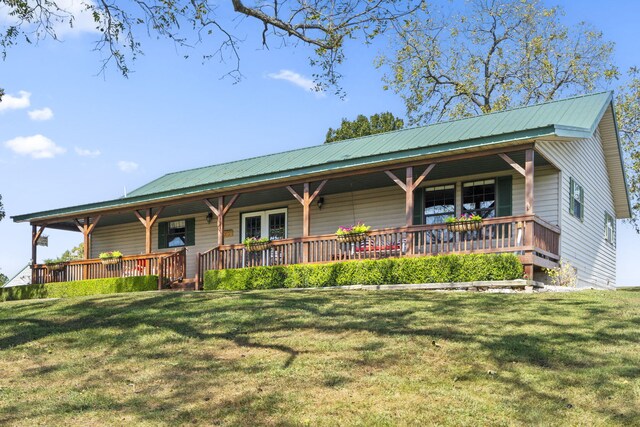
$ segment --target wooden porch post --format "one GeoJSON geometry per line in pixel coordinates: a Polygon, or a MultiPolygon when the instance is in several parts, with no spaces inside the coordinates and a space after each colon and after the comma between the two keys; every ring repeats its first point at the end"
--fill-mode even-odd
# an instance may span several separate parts
{"type": "MultiPolygon", "coordinates": [[[[525,166],[524,168],[517,163],[505,153],[497,154],[514,169],[524,177],[525,181],[525,215],[534,215],[534,148],[529,148],[525,150],[525,166]]],[[[524,223],[524,239],[523,246],[528,247],[533,247],[534,243],[534,221],[528,218],[524,223]]],[[[531,261],[524,264],[525,274],[529,279],[533,279],[533,251],[527,250],[525,254],[527,260],[531,261]]]]}
{"type": "Polygon", "coordinates": [[[525,168],[521,166],[505,153],[497,154],[515,170],[525,178],[525,215],[534,215],[534,149],[530,148],[525,150],[525,168]]]}
{"type": "Polygon", "coordinates": [[[39,227],[39,230],[37,225],[32,225],[32,256],[31,254],[32,265],[38,264],[37,263],[37,242],[46,227],[44,225],[39,227]]]}
{"type": "MultiPolygon", "coordinates": [[[[406,226],[409,227],[413,225],[414,195],[414,191],[423,181],[426,177],[437,164],[429,164],[420,176],[414,182],[413,177],[413,167],[411,166],[406,168],[406,179],[405,183],[389,170],[385,170],[385,173],[399,186],[405,191],[405,204],[406,226]]],[[[407,239],[407,244],[406,253],[409,255],[413,253],[413,235],[409,232],[407,232],[406,241],[407,239]]]]}
{"type": "MultiPolygon", "coordinates": [[[[309,236],[310,232],[310,205],[318,195],[327,182],[329,180],[323,180],[312,194],[310,196],[310,183],[304,183],[303,190],[303,196],[301,196],[290,186],[285,187],[303,206],[303,237],[309,236]]],[[[309,242],[303,242],[303,254],[302,252],[303,263],[309,263],[309,242]]]]}
{"type": "MultiPolygon", "coordinates": [[[[148,208],[145,210],[145,214],[144,218],[136,209],[134,212],[136,216],[145,228],[145,253],[149,255],[152,251],[152,230],[153,226],[164,209],[164,207],[160,207],[154,215],[152,215],[152,208],[148,208]]],[[[145,272],[146,276],[151,274],[151,264],[148,260],[146,263],[145,272]]]]}
{"type": "Polygon", "coordinates": [[[152,215],[152,208],[145,209],[145,214],[144,218],[137,210],[133,212],[145,228],[145,253],[148,254],[152,252],[152,228],[153,226],[164,209],[164,207],[160,207],[154,215],[152,215]]]}
{"type": "MultiPolygon", "coordinates": [[[[525,215],[534,215],[534,149],[527,149],[525,152],[525,215]]],[[[534,222],[532,219],[527,221],[525,228],[525,244],[530,247],[534,247],[534,222]]],[[[531,263],[526,264],[524,267],[528,279],[533,280],[534,276],[533,251],[529,251],[529,256],[531,259],[531,263]]]]}
{"type": "Polygon", "coordinates": [[[534,214],[534,149],[527,149],[525,152],[525,214],[530,215],[534,214]]]}
{"type": "MultiPolygon", "coordinates": [[[[239,196],[236,192],[225,206],[224,201],[224,196],[218,196],[218,207],[216,207],[207,199],[202,200],[217,217],[217,242],[218,246],[224,245],[224,218],[239,196]]],[[[218,257],[218,269],[222,269],[223,260],[222,257],[218,257]]],[[[196,291],[198,285],[196,282],[196,291]]]]}
{"type": "MultiPolygon", "coordinates": [[[[99,215],[94,218],[92,223],[90,217],[85,217],[83,224],[77,219],[74,220],[79,231],[83,233],[84,239],[84,258],[85,260],[89,259],[91,246],[91,235],[95,227],[101,219],[101,215],[99,215]]],[[[88,279],[88,265],[83,265],[83,279],[88,279]]]]}
{"type": "Polygon", "coordinates": [[[414,188],[413,183],[413,167],[408,167],[406,170],[405,201],[406,227],[413,225],[413,217],[414,201],[413,192],[414,188]],[[411,191],[407,191],[408,188],[411,191]]]}

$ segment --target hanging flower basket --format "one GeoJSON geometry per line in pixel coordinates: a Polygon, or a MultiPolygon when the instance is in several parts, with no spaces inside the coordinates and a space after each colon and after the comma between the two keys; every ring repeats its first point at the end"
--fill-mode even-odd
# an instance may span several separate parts
{"type": "Polygon", "coordinates": [[[60,271],[64,269],[65,267],[65,263],[61,263],[46,264],[46,266],[47,270],[52,271],[60,271]]]}
{"type": "Polygon", "coordinates": [[[446,225],[448,230],[452,232],[463,232],[479,230],[482,226],[483,219],[480,215],[476,214],[470,214],[466,213],[457,218],[454,216],[447,217],[445,220],[446,225]]]}
{"type": "Polygon", "coordinates": [[[123,254],[119,251],[110,251],[108,252],[104,252],[99,254],[99,258],[101,261],[103,265],[115,265],[119,263],[120,263],[123,254]]]}
{"type": "Polygon", "coordinates": [[[115,265],[120,263],[121,261],[121,257],[113,257],[111,258],[105,258],[101,259],[101,261],[103,265],[115,265]]]}
{"type": "Polygon", "coordinates": [[[261,238],[251,237],[244,240],[243,242],[248,252],[257,252],[269,249],[272,245],[272,241],[267,238],[261,238]]]}
{"type": "Polygon", "coordinates": [[[482,221],[477,221],[467,220],[465,221],[461,221],[451,222],[447,223],[447,227],[449,231],[453,232],[457,232],[474,231],[479,230],[482,226],[482,221]]]}
{"type": "Polygon", "coordinates": [[[366,239],[370,231],[371,227],[366,225],[362,223],[357,223],[356,225],[350,226],[340,226],[336,232],[336,238],[339,242],[350,243],[354,243],[362,241],[366,239]]]}
{"type": "Polygon", "coordinates": [[[346,243],[355,243],[360,242],[366,239],[369,233],[370,232],[360,232],[362,233],[357,233],[341,234],[336,236],[336,238],[339,242],[346,243]]]}
{"type": "Polygon", "coordinates": [[[248,251],[251,252],[257,252],[269,249],[272,247],[272,243],[273,242],[270,241],[266,242],[261,242],[249,243],[245,245],[248,251]]]}

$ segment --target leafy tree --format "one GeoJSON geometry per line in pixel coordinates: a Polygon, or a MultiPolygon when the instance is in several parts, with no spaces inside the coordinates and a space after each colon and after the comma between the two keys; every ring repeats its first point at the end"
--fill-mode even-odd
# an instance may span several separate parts
{"type": "Polygon", "coordinates": [[[335,130],[330,128],[327,133],[325,143],[329,143],[342,140],[380,133],[401,129],[404,125],[404,121],[396,117],[390,112],[383,112],[385,113],[375,114],[368,118],[363,115],[358,115],[354,121],[350,121],[345,118],[342,119],[341,126],[335,130]]]}
{"type": "Polygon", "coordinates": [[[4,284],[8,282],[9,279],[8,278],[5,274],[1,273],[0,274],[0,287],[4,286],[4,284]]]}
{"type": "Polygon", "coordinates": [[[613,43],[604,41],[601,33],[584,22],[570,28],[559,22],[562,11],[558,8],[545,8],[540,0],[472,0],[464,11],[452,17],[445,17],[430,8],[423,16],[407,19],[398,29],[397,50],[394,55],[380,58],[377,65],[390,68],[384,78],[386,86],[402,96],[411,123],[427,123],[447,118],[458,118],[551,100],[558,97],[591,91],[599,84],[618,77],[618,70],[612,63],[613,43]]]}
{"type": "Polygon", "coordinates": [[[4,208],[2,201],[2,195],[0,195],[0,221],[5,217],[5,213],[4,208]]]}
{"type": "Polygon", "coordinates": [[[74,247],[70,250],[66,250],[59,258],[60,261],[67,261],[83,259],[84,257],[84,243],[80,243],[79,245],[74,247]]]}
{"type": "Polygon", "coordinates": [[[627,176],[631,199],[631,204],[635,215],[632,221],[636,231],[640,233],[640,224],[639,220],[640,216],[640,70],[632,67],[629,71],[629,80],[626,85],[622,86],[617,93],[615,105],[620,140],[625,151],[625,159],[627,176]]]}
{"type": "MultiPolygon", "coordinates": [[[[422,6],[424,0],[301,0],[281,1],[275,0],[253,1],[233,0],[225,2],[211,2],[203,0],[154,1],[150,2],[103,0],[98,2],[82,1],[84,12],[92,18],[99,33],[95,48],[107,54],[103,66],[112,61],[125,77],[130,72],[129,63],[142,53],[141,35],[155,36],[169,40],[179,46],[188,48],[201,43],[205,48],[204,59],[216,57],[223,61],[230,60],[235,64],[228,74],[236,79],[241,78],[239,48],[243,35],[237,33],[237,18],[241,17],[258,24],[255,32],[260,34],[263,46],[268,47],[271,40],[280,46],[302,42],[316,49],[310,61],[322,71],[316,77],[326,84],[335,85],[340,76],[335,67],[344,60],[344,40],[361,36],[366,43],[386,31],[391,23],[406,16],[422,6]],[[233,12],[224,8],[233,7],[233,12]],[[204,45],[211,40],[214,44],[204,45]]],[[[29,44],[47,38],[57,39],[60,26],[74,26],[78,19],[78,12],[71,11],[66,0],[0,0],[0,5],[11,19],[0,36],[2,55],[6,56],[7,49],[24,40],[29,44]]]]}

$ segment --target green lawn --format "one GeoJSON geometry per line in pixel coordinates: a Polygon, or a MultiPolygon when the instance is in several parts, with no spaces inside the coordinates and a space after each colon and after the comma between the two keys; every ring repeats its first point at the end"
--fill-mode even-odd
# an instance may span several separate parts
{"type": "Polygon", "coordinates": [[[640,289],[623,291],[558,294],[497,294],[400,291],[375,292],[330,290],[295,292],[269,291],[193,293],[141,293],[66,299],[0,303],[0,425],[414,425],[640,425],[640,289]]]}

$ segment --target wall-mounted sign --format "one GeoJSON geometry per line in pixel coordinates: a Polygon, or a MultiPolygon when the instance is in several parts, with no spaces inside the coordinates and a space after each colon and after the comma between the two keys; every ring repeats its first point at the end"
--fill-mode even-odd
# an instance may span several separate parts
{"type": "Polygon", "coordinates": [[[38,239],[36,243],[37,246],[41,246],[48,247],[48,237],[50,236],[41,235],[38,239]]]}
{"type": "Polygon", "coordinates": [[[224,236],[225,238],[232,237],[233,237],[234,234],[232,229],[228,229],[230,230],[224,230],[224,236]]]}

